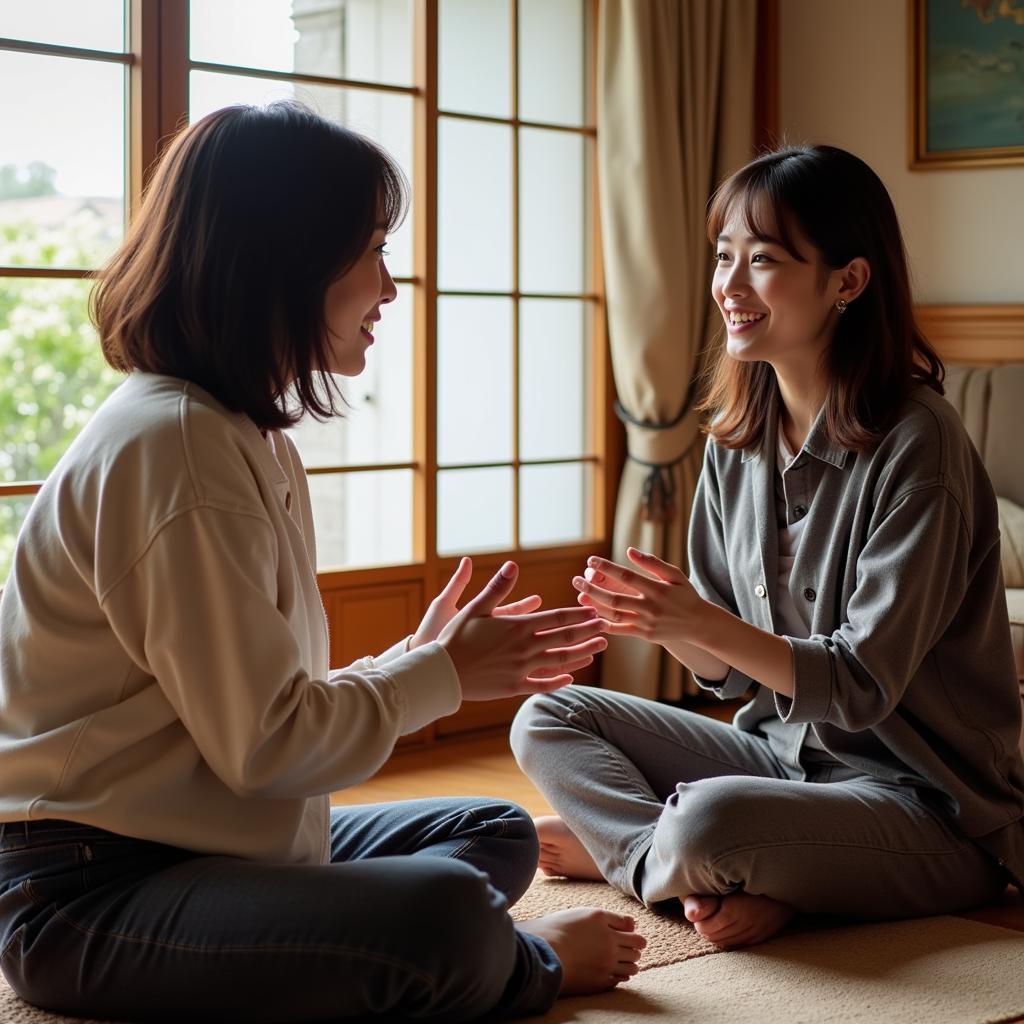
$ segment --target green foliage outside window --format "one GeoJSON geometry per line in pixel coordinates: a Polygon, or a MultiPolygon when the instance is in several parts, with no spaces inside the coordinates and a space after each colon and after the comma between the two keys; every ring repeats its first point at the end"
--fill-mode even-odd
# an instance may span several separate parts
{"type": "MultiPolygon", "coordinates": [[[[88,318],[88,298],[92,285],[86,280],[0,276],[0,479],[4,482],[42,480],[48,475],[75,436],[121,378],[105,364],[96,332],[88,318]]],[[[57,226],[43,227],[29,220],[0,222],[0,266],[99,266],[110,253],[110,225],[85,203],[57,226]]],[[[0,583],[8,576],[18,530],[32,499],[18,496],[0,499],[0,583]]],[[[46,175],[36,171],[40,186],[45,187],[46,175]]],[[[6,168],[0,168],[0,185],[4,183],[6,168]]]]}

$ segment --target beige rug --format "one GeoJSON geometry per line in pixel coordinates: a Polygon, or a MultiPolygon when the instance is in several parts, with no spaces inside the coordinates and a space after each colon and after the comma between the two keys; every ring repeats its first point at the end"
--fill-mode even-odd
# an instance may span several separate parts
{"type": "Polygon", "coordinates": [[[96,1021],[86,1021],[81,1018],[70,1018],[62,1015],[52,1014],[35,1008],[23,1002],[14,994],[0,973],[0,1024],[102,1024],[96,1021]]]}
{"type": "MultiPolygon", "coordinates": [[[[964,919],[944,916],[911,921],[818,929],[785,934],[755,949],[723,953],[699,937],[685,920],[659,916],[603,884],[539,878],[512,912],[520,920],[565,907],[592,905],[632,915],[648,941],[637,978],[602,996],[560,1000],[549,1014],[524,1020],[547,1024],[651,1024],[658,1020],[680,1024],[997,1024],[1024,1019],[1024,933],[964,919]]],[[[46,1013],[21,1003],[0,976],[0,1024],[100,1024],[46,1013]]]]}
{"type": "Polygon", "coordinates": [[[543,1024],[652,1024],[657,1020],[679,1024],[993,1024],[1024,1019],[1024,934],[960,918],[937,917],[920,920],[853,927],[779,937],[755,949],[708,956],[646,970],[615,990],[602,996],[560,1000],[550,1013],[533,1021],[543,1024]]]}
{"type": "Polygon", "coordinates": [[[546,1016],[528,1019],[545,1024],[650,1024],[657,1019],[678,1024],[997,1024],[1024,1019],[1024,933],[951,916],[877,924],[811,928],[785,933],[755,949],[722,953],[698,935],[685,920],[658,916],[605,884],[539,878],[511,913],[520,920],[569,906],[595,906],[632,915],[649,943],[640,960],[640,975],[606,995],[560,1000],[546,1016]]]}
{"type": "Polygon", "coordinates": [[[648,941],[639,961],[641,971],[721,952],[698,934],[682,916],[681,909],[678,917],[656,915],[641,904],[603,882],[588,882],[572,881],[562,878],[547,878],[539,874],[519,903],[512,908],[511,915],[515,920],[527,920],[557,910],[575,907],[593,906],[634,917],[637,929],[648,941]]]}

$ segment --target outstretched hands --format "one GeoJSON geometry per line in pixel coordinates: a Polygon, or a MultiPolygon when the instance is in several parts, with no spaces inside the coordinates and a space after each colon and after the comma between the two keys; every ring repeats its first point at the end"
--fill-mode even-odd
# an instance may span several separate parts
{"type": "Polygon", "coordinates": [[[595,609],[605,621],[605,632],[612,635],[636,636],[663,645],[671,642],[690,639],[695,631],[697,617],[703,602],[684,573],[678,568],[648,553],[632,547],[627,549],[628,558],[638,569],[630,568],[596,556],[590,557],[583,577],[573,577],[573,586],[579,591],[578,600],[580,605],[595,609]]]}
{"type": "MultiPolygon", "coordinates": [[[[452,620],[458,611],[458,604],[472,576],[472,562],[470,558],[463,557],[451,578],[442,590],[431,602],[410,643],[410,650],[432,641],[437,640],[445,626],[452,620]]],[[[491,614],[496,616],[525,614],[536,610],[542,605],[542,599],[537,595],[532,595],[518,601],[495,607],[491,614]]]]}
{"type": "Polygon", "coordinates": [[[542,601],[535,595],[510,604],[502,604],[517,582],[519,567],[507,561],[480,592],[459,611],[457,605],[471,576],[472,564],[465,557],[449,582],[431,604],[412,641],[411,647],[436,639],[446,649],[458,673],[465,700],[483,700],[556,690],[572,681],[572,673],[590,665],[594,656],[608,645],[601,633],[604,624],[592,609],[580,607],[536,611],[542,601]]]}

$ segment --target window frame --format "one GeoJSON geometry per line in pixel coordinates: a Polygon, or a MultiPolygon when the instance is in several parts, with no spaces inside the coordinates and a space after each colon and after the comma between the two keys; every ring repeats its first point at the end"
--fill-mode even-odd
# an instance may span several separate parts
{"type": "MultiPolygon", "coordinates": [[[[190,70],[202,70],[307,84],[351,87],[409,95],[413,102],[413,273],[395,280],[411,288],[413,303],[413,453],[411,462],[311,468],[310,475],[351,473],[380,469],[408,469],[413,471],[413,520],[412,561],[407,564],[329,569],[317,573],[322,592],[390,583],[415,584],[428,599],[452,572],[459,558],[437,553],[437,298],[447,295],[498,296],[512,299],[512,340],[515,371],[512,376],[513,456],[499,465],[513,467],[513,548],[473,554],[475,564],[488,571],[511,556],[527,571],[608,551],[616,484],[624,452],[620,428],[608,411],[612,406],[613,388],[606,332],[598,205],[596,141],[596,43],[599,0],[583,0],[586,23],[586,126],[576,127],[521,120],[518,115],[518,0],[510,0],[511,110],[508,119],[440,110],[438,103],[438,0],[412,0],[414,75],[409,87],[190,60],[188,0],[125,0],[126,50],[120,53],[0,38],[1,48],[29,53],[110,61],[124,65],[127,77],[125,198],[127,223],[137,214],[144,189],[163,145],[188,119],[190,70]],[[505,292],[438,290],[438,130],[441,117],[512,127],[512,291],[505,292]],[[571,132],[587,139],[585,164],[590,185],[588,279],[584,294],[538,294],[519,291],[519,130],[524,128],[571,132]],[[589,304],[587,339],[589,362],[587,452],[581,458],[521,460],[519,456],[520,300],[575,299],[589,304]],[[587,516],[590,538],[577,542],[543,547],[519,548],[520,467],[563,462],[585,465],[591,475],[587,516]]],[[[20,267],[0,267],[0,276],[16,277],[89,279],[91,269],[20,267]]],[[[0,498],[35,494],[42,481],[0,482],[0,498]]]]}

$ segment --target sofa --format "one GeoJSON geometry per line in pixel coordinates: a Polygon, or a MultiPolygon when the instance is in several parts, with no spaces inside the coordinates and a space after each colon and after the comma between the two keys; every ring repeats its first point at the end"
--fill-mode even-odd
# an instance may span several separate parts
{"type": "Polygon", "coordinates": [[[1011,634],[1018,678],[1024,700],[1024,363],[1008,363],[996,366],[947,365],[946,396],[957,410],[990,475],[998,498],[1002,541],[1002,564],[1009,611],[1011,634]]]}

